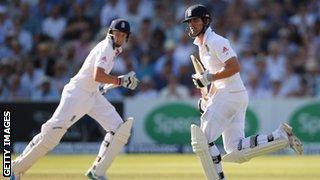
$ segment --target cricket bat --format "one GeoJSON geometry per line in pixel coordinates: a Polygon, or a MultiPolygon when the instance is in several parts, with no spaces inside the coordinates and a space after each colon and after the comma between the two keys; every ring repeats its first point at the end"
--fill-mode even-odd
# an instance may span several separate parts
{"type": "MultiPolygon", "coordinates": [[[[203,73],[205,71],[204,68],[201,63],[194,55],[190,55],[191,60],[196,73],[199,74],[203,73]]],[[[206,97],[208,94],[208,89],[207,87],[203,87],[202,89],[201,87],[201,93],[203,97],[206,97]]]]}

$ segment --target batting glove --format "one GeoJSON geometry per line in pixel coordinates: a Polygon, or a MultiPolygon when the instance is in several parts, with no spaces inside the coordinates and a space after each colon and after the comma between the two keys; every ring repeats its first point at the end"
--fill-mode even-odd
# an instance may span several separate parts
{"type": "Polygon", "coordinates": [[[208,86],[213,80],[213,74],[210,74],[209,71],[205,71],[201,74],[193,74],[192,77],[194,83],[196,87],[200,89],[201,88],[208,86]]]}
{"type": "Polygon", "coordinates": [[[139,81],[136,77],[135,72],[132,71],[130,72],[129,73],[118,77],[118,85],[122,86],[129,89],[133,90],[138,86],[139,82],[139,81]]]}

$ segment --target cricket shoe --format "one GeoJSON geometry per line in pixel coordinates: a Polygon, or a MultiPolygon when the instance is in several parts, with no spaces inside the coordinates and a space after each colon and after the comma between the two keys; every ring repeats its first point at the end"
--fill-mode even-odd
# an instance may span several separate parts
{"type": "MultiPolygon", "coordinates": [[[[17,174],[13,172],[13,170],[11,170],[11,174],[9,180],[21,180],[21,178],[22,174],[20,173],[17,174]]],[[[14,164],[15,166],[16,161],[11,161],[12,166],[10,167],[13,169],[14,164]]]]}
{"type": "Polygon", "coordinates": [[[13,171],[10,177],[10,180],[21,180],[21,177],[20,179],[21,175],[19,174],[14,174],[13,171]]]}
{"type": "Polygon", "coordinates": [[[95,174],[92,170],[90,170],[85,174],[88,178],[88,180],[107,180],[107,177],[105,176],[99,176],[95,174]]]}
{"type": "Polygon", "coordinates": [[[299,155],[302,155],[303,153],[303,146],[300,140],[293,134],[292,127],[286,123],[283,123],[280,127],[280,129],[286,133],[288,138],[290,147],[299,155]]]}

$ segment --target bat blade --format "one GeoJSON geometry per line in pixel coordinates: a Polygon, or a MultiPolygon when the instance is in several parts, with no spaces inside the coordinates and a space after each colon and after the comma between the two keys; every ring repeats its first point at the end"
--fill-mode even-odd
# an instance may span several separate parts
{"type": "MultiPolygon", "coordinates": [[[[190,55],[191,60],[196,73],[199,74],[203,73],[205,70],[201,63],[194,55],[190,55]]],[[[208,94],[208,89],[207,87],[203,87],[202,89],[201,87],[201,93],[204,97],[205,96],[208,94]]]]}
{"type": "Polygon", "coordinates": [[[198,59],[193,55],[190,55],[191,60],[194,67],[196,73],[199,74],[203,73],[205,71],[202,65],[198,59]]]}

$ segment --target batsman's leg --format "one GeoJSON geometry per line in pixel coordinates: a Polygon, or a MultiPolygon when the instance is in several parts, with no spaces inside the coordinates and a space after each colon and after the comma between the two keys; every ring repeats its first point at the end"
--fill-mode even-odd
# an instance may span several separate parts
{"type": "Polygon", "coordinates": [[[52,116],[47,122],[42,125],[41,132],[33,138],[21,155],[14,161],[12,166],[13,178],[19,176],[25,172],[38,160],[48,152],[54,148],[58,144],[68,128],[73,124],[79,120],[88,110],[92,105],[93,101],[88,97],[91,95],[81,90],[75,90],[74,87],[68,88],[68,84],[63,91],[62,96],[59,105],[52,116]]]}
{"type": "Polygon", "coordinates": [[[214,143],[215,142],[211,142],[210,144],[209,142],[209,151],[215,166],[216,170],[216,171],[218,174],[219,178],[223,180],[224,178],[225,180],[225,178],[222,167],[221,160],[222,160],[220,152],[217,147],[214,143]]]}
{"type": "Polygon", "coordinates": [[[231,95],[226,91],[220,90],[222,91],[217,91],[215,95],[209,101],[207,108],[201,117],[201,127],[192,126],[192,134],[196,135],[191,137],[193,137],[192,144],[194,152],[198,155],[203,163],[203,167],[206,173],[208,179],[225,179],[221,164],[221,156],[219,151],[217,147],[212,143],[220,137],[223,132],[229,125],[232,121],[240,106],[243,102],[236,102],[232,100],[233,98],[229,98],[231,95]],[[197,137],[201,143],[194,143],[198,141],[197,137]]]}
{"type": "Polygon", "coordinates": [[[21,157],[22,156],[28,152],[35,144],[37,144],[40,139],[41,135],[41,133],[40,133],[35,136],[33,138],[26,147],[23,151],[17,158],[21,157]]]}
{"type": "Polygon", "coordinates": [[[123,146],[127,143],[131,133],[131,130],[133,122],[133,118],[127,118],[129,119],[122,124],[121,124],[119,128],[114,132],[110,131],[106,134],[105,138],[101,145],[98,155],[92,166],[88,171],[86,175],[89,178],[95,180],[101,180],[106,179],[105,173],[117,155],[121,150],[123,146]]]}
{"type": "Polygon", "coordinates": [[[221,158],[220,153],[216,146],[212,143],[210,143],[210,150],[209,148],[208,141],[201,129],[197,126],[195,125],[191,125],[191,143],[193,151],[200,159],[207,178],[209,180],[215,180],[224,179],[224,175],[222,171],[221,162],[221,158]]]}
{"type": "MultiPolygon", "coordinates": [[[[23,154],[21,154],[15,159],[18,159],[22,157],[28,152],[29,152],[34,145],[38,144],[38,143],[41,138],[41,133],[40,133],[35,136],[33,138],[29,143],[22,153],[23,154]]],[[[16,174],[12,174],[10,178],[10,180],[20,180],[20,177],[22,173],[18,173],[16,174]]],[[[14,168],[15,161],[14,162],[13,160],[12,165],[14,168]]]]}
{"type": "Polygon", "coordinates": [[[240,141],[237,149],[223,156],[223,161],[227,162],[231,162],[242,163],[248,161],[252,158],[263,155],[269,153],[275,152],[288,147],[289,146],[294,149],[297,154],[303,154],[303,149],[301,141],[297,137],[293,135],[292,129],[287,123],[283,123],[280,127],[269,135],[256,135],[242,139],[240,141]]]}
{"type": "Polygon", "coordinates": [[[63,135],[64,135],[66,131],[67,130],[62,127],[56,126],[50,122],[46,123],[42,125],[41,133],[36,136],[35,137],[24,152],[13,163],[12,168],[13,172],[17,175],[21,174],[28,170],[32,165],[49,151],[53,149],[60,141],[63,135]]]}

